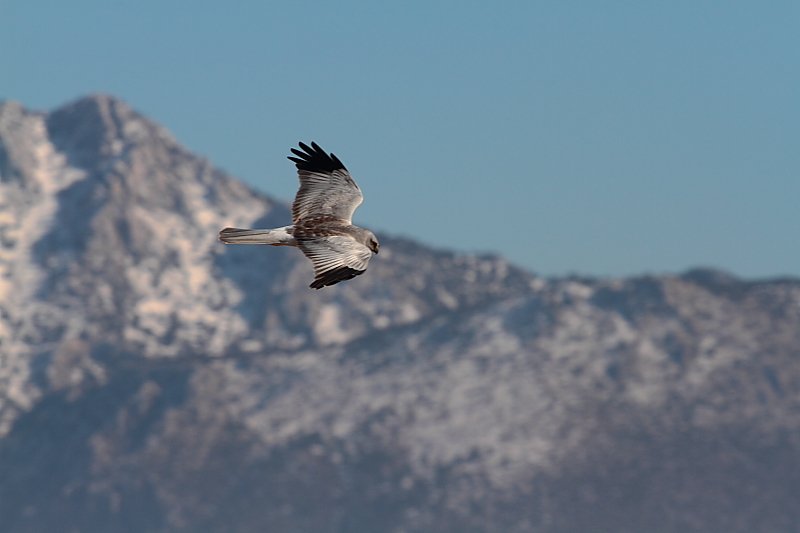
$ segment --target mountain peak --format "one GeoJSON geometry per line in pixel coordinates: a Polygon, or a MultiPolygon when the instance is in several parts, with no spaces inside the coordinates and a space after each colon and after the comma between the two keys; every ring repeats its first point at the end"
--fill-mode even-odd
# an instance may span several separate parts
{"type": "Polygon", "coordinates": [[[10,114],[19,115],[24,112],[24,106],[18,101],[11,99],[6,99],[4,100],[0,100],[0,120],[2,120],[1,116],[2,117],[6,116],[10,114]]]}
{"type": "Polygon", "coordinates": [[[151,142],[157,142],[175,145],[175,140],[167,130],[158,124],[138,113],[122,100],[104,93],[96,93],[82,97],[55,110],[48,116],[47,123],[49,134],[54,144],[67,154],[73,164],[80,167],[90,167],[111,157],[119,156],[127,145],[151,142]]]}

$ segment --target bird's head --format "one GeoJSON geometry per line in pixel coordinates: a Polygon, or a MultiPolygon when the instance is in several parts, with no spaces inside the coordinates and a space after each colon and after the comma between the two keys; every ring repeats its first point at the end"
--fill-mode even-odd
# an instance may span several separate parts
{"type": "Polygon", "coordinates": [[[378,241],[374,234],[370,232],[368,236],[365,244],[370,250],[376,254],[378,254],[380,246],[378,241]]]}

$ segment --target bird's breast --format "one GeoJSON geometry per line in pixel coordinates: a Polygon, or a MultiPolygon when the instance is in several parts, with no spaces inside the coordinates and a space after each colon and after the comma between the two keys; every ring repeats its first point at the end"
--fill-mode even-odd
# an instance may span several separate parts
{"type": "Polygon", "coordinates": [[[296,237],[319,237],[333,235],[350,235],[349,229],[353,227],[340,217],[328,215],[322,215],[300,220],[294,226],[294,233],[296,237]]]}

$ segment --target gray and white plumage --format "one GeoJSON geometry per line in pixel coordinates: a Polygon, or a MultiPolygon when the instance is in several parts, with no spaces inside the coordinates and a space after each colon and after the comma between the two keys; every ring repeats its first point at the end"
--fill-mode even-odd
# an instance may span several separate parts
{"type": "Polygon", "coordinates": [[[296,164],[300,185],[292,206],[292,225],[273,229],[250,229],[224,228],[219,235],[219,241],[231,244],[260,244],[296,246],[311,260],[314,268],[315,280],[309,287],[317,289],[351,279],[366,271],[372,253],[379,253],[379,242],[371,231],[352,225],[352,214],[364,199],[361,191],[339,159],[333,153],[327,154],[313,141],[310,147],[301,142],[299,146],[302,150],[290,149],[296,157],[288,157],[296,164]]]}

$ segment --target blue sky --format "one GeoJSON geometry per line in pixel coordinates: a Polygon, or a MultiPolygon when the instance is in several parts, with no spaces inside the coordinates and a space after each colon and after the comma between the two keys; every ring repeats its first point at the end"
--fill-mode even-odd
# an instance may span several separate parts
{"type": "Polygon", "coordinates": [[[221,2],[8,0],[0,4],[0,98],[17,100],[32,108],[51,109],[88,92],[111,92],[169,128],[183,144],[264,192],[290,201],[297,186],[292,164],[285,159],[296,142],[314,140],[343,160],[366,195],[353,220],[360,225],[456,250],[497,252],[518,264],[545,275],[577,274],[608,276],[682,271],[696,265],[714,266],[747,278],[800,274],[800,2],[586,2],[221,2]]]}

